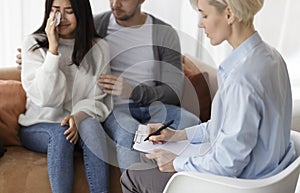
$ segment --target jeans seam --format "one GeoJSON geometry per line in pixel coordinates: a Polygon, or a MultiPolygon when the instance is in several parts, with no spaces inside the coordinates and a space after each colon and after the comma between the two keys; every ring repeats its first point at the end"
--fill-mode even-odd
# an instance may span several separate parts
{"type": "MultiPolygon", "coordinates": [[[[90,189],[90,192],[94,192],[94,185],[93,185],[91,176],[90,171],[89,164],[85,162],[84,162],[87,178],[90,189]]],[[[87,158],[86,152],[84,150],[83,152],[84,160],[88,159],[87,158]]],[[[85,146],[84,142],[82,140],[82,150],[84,145],[85,146]]]]}

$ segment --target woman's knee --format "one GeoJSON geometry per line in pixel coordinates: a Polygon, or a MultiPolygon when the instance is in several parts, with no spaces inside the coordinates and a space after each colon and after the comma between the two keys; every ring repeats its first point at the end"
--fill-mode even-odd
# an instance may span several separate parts
{"type": "Polygon", "coordinates": [[[70,126],[62,126],[59,124],[53,124],[52,128],[48,130],[49,134],[51,137],[52,138],[55,140],[55,139],[59,140],[66,139],[65,132],[69,127],[70,126]]]}
{"type": "Polygon", "coordinates": [[[65,131],[70,127],[68,126],[61,126],[60,124],[57,124],[53,125],[52,129],[49,130],[50,137],[49,142],[52,148],[53,147],[57,147],[57,149],[62,149],[60,150],[64,151],[68,149],[72,150],[74,148],[74,144],[70,142],[66,139],[68,137],[65,135],[65,131]]]}
{"type": "Polygon", "coordinates": [[[80,123],[78,130],[80,136],[83,141],[90,140],[102,139],[104,140],[106,134],[101,123],[97,120],[92,118],[88,118],[84,120],[80,123]]]}
{"type": "Polygon", "coordinates": [[[101,123],[97,120],[93,118],[87,118],[83,120],[82,120],[79,125],[78,129],[83,128],[97,127],[101,127],[102,129],[102,127],[101,123]]]}

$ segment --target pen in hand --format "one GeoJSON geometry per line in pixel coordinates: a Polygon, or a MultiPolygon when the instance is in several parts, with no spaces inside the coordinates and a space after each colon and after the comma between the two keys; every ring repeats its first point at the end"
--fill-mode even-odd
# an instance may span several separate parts
{"type": "Polygon", "coordinates": [[[172,124],[173,124],[174,120],[172,120],[164,124],[163,125],[163,126],[159,128],[159,129],[155,131],[150,134],[149,133],[149,137],[148,135],[144,140],[145,141],[149,140],[150,137],[154,135],[158,135],[162,130],[168,127],[172,124]]]}

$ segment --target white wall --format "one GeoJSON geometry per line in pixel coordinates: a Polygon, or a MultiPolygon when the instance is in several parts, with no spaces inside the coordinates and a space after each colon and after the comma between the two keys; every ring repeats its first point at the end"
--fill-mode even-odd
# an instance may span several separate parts
{"type": "Polygon", "coordinates": [[[27,34],[32,32],[40,23],[40,19],[43,17],[36,17],[36,15],[42,15],[43,1],[31,0],[22,1],[18,0],[1,0],[0,3],[1,10],[0,15],[0,23],[1,27],[0,34],[0,59],[1,61],[0,66],[4,66],[15,65],[14,60],[15,62],[15,56],[17,52],[15,48],[20,47],[23,40],[23,34],[27,34]],[[32,5],[37,8],[29,8],[29,2],[32,5]]]}
{"type": "Polygon", "coordinates": [[[277,49],[283,56],[287,64],[291,80],[292,86],[293,98],[299,100],[300,100],[300,23],[298,18],[300,18],[300,1],[294,0],[266,0],[264,8],[261,11],[257,16],[256,25],[257,29],[259,30],[265,41],[266,41],[277,49]]]}

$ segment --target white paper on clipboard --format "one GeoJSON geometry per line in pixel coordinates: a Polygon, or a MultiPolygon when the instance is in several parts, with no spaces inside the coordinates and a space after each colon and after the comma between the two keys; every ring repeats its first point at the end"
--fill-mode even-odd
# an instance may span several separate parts
{"type": "Polygon", "coordinates": [[[180,141],[176,142],[167,142],[163,144],[152,144],[149,140],[145,141],[144,140],[147,136],[147,126],[145,125],[139,125],[139,126],[135,134],[132,149],[140,152],[147,153],[153,153],[155,149],[161,149],[172,152],[173,153],[179,156],[187,157],[191,156],[202,155],[204,153],[209,151],[210,145],[209,143],[193,144],[192,144],[187,140],[180,141]]]}

